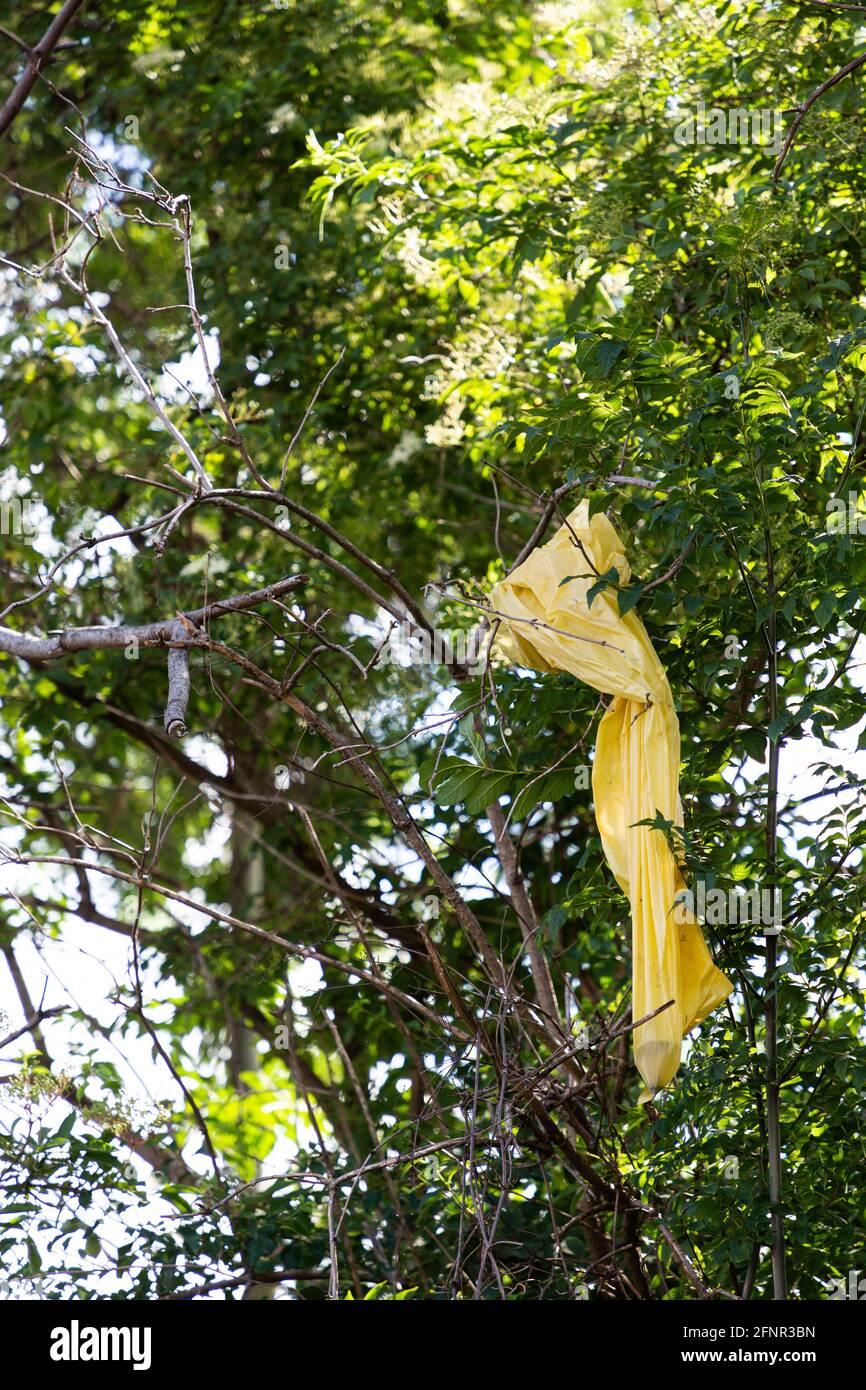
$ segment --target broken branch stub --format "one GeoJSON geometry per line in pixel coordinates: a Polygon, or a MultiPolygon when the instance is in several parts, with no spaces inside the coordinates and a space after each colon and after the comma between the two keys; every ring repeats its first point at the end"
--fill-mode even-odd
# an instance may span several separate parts
{"type": "MultiPolygon", "coordinates": [[[[186,717],[190,691],[189,646],[173,646],[169,649],[167,662],[168,680],[168,696],[164,716],[164,726],[170,738],[178,740],[187,734],[186,717]]],[[[188,636],[183,625],[178,621],[174,626],[173,641],[188,641],[188,636]]]]}

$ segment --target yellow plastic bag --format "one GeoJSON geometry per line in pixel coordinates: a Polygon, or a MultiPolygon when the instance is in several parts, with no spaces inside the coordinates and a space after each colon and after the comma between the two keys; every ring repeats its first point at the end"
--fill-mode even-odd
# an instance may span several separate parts
{"type": "Polygon", "coordinates": [[[615,569],[623,586],[631,573],[617,532],[602,513],[589,518],[586,501],[575,509],[549,543],[537,549],[491,593],[491,606],[502,617],[497,639],[512,662],[540,671],[566,671],[613,699],[598,729],[592,781],[596,818],[606,858],[632,909],[633,1018],[637,1021],[673,1000],[673,1004],[634,1032],[635,1063],[652,1095],[671,1081],[679,1066],[682,1037],[725,999],[733,987],[713,963],[697,922],[674,899],[686,887],[663,831],[635,824],[661,814],[667,821],[683,824],[679,791],[680,733],[668,680],[639,617],[632,611],[620,617],[615,590],[607,586],[587,604],[587,590],[607,571],[615,569]]]}

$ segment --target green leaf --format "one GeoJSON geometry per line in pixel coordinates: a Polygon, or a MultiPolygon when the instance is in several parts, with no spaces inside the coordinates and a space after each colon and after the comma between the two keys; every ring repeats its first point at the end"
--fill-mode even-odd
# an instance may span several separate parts
{"type": "Polygon", "coordinates": [[[764,761],[766,753],[766,737],[760,729],[748,728],[742,732],[742,741],[746,751],[750,757],[757,761],[764,761]]]}
{"type": "Polygon", "coordinates": [[[608,588],[611,587],[617,588],[619,584],[619,573],[615,568],[611,568],[602,575],[587,589],[587,607],[591,609],[594,599],[608,588]]]}
{"type": "Polygon", "coordinates": [[[617,601],[620,616],[624,616],[636,605],[643,593],[645,586],[641,584],[635,584],[617,591],[617,601]]]}
{"type": "Polygon", "coordinates": [[[777,744],[785,731],[790,725],[792,721],[791,716],[787,713],[782,713],[772,720],[768,727],[768,737],[771,743],[777,744]]]}
{"type": "Polygon", "coordinates": [[[72,1109],[69,1114],[65,1116],[55,1133],[55,1137],[66,1138],[72,1133],[76,1120],[76,1112],[72,1109]]]}
{"type": "Polygon", "coordinates": [[[608,377],[614,365],[626,348],[626,343],[616,339],[602,339],[598,344],[596,356],[603,377],[608,377]]]}

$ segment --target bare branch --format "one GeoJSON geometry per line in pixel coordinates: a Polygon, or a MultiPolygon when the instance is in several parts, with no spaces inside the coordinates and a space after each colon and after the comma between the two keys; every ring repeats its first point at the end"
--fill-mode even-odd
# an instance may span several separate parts
{"type": "MultiPolygon", "coordinates": [[[[104,626],[65,629],[51,637],[37,638],[0,627],[0,651],[33,662],[45,662],[58,660],[77,652],[123,648],[134,642],[144,645],[171,644],[185,639],[177,636],[176,619],[164,619],[151,624],[108,627],[104,626]]],[[[259,590],[217,601],[199,609],[186,611],[178,616],[197,627],[227,613],[244,611],[276,599],[309,583],[308,575],[300,574],[286,578],[259,590]]]]}
{"type": "Polygon", "coordinates": [[[0,137],[5,134],[24,105],[42,70],[48,62],[62,35],[82,5],[83,0],[66,0],[54,18],[40,41],[31,49],[22,74],[0,111],[0,137]]]}

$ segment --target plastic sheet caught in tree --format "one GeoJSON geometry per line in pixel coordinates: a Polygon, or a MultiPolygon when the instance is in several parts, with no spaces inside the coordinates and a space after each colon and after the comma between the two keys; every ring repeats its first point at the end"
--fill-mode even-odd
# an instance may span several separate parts
{"type": "Polygon", "coordinates": [[[597,825],[610,868],[630,902],[632,923],[633,1018],[641,1019],[673,1000],[670,1006],[634,1030],[634,1060],[651,1093],[669,1084],[679,1067],[682,1037],[728,997],[732,985],[713,963],[698,924],[676,900],[685,886],[665,830],[639,823],[659,820],[682,825],[679,791],[680,734],[669,683],[640,618],[634,611],[620,612],[618,593],[631,577],[618,533],[602,513],[589,518],[586,501],[575,509],[549,543],[537,549],[492,591],[491,605],[502,617],[497,640],[512,662],[543,672],[568,672],[613,699],[601,721],[597,737],[592,780],[597,825]]]}

